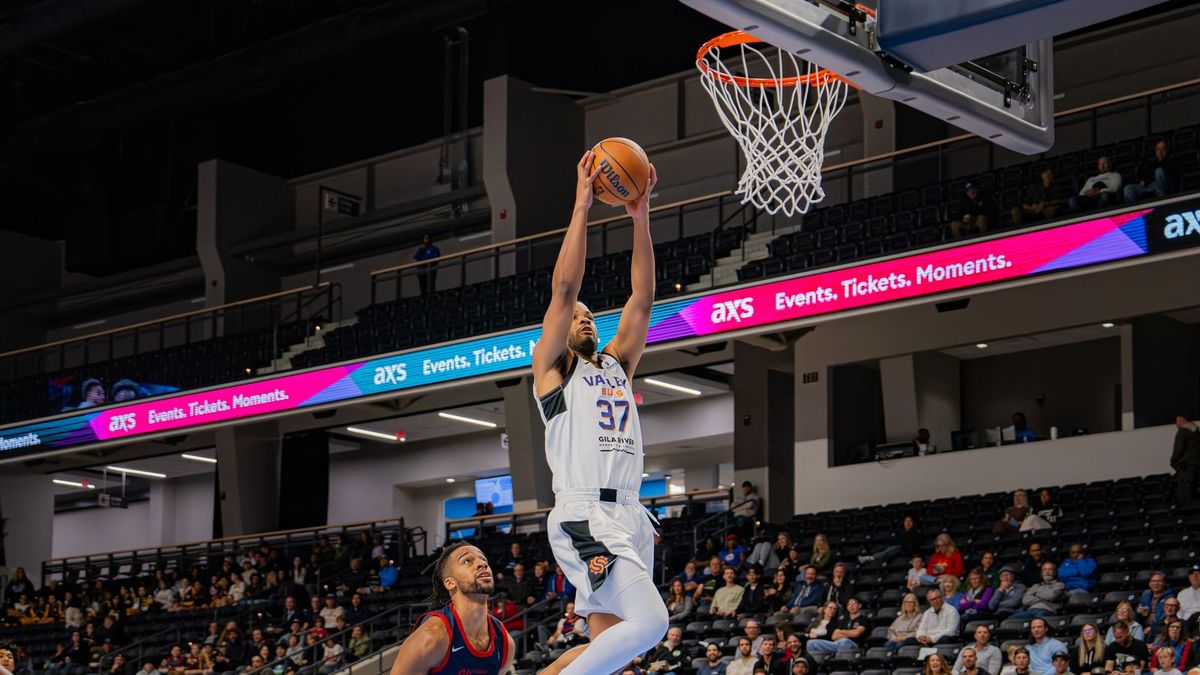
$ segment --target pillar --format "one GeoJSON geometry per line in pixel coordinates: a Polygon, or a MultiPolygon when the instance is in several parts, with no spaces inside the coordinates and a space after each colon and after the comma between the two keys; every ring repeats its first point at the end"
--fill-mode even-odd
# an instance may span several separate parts
{"type": "MultiPolygon", "coordinates": [[[[157,542],[163,547],[177,543],[174,526],[175,520],[176,493],[174,480],[155,480],[150,482],[149,516],[148,520],[149,540],[157,542]]],[[[207,518],[210,514],[192,514],[199,518],[207,518]]]]}
{"type": "MultiPolygon", "coordinates": [[[[492,241],[497,243],[565,227],[569,221],[574,198],[575,166],[585,148],[584,111],[575,101],[560,95],[534,92],[530,83],[505,75],[484,82],[483,149],[483,178],[488,193],[492,220],[492,241]]],[[[502,275],[553,264],[560,242],[546,239],[528,254],[502,257],[500,271],[502,275]]]]}
{"type": "Polygon", "coordinates": [[[51,558],[54,509],[54,496],[50,477],[41,474],[23,475],[6,470],[0,476],[0,518],[4,519],[4,537],[0,542],[0,550],[4,554],[0,564],[11,568],[24,567],[28,576],[40,588],[42,563],[51,558]]]}
{"type": "Polygon", "coordinates": [[[880,359],[879,366],[882,391],[885,428],[888,441],[893,442],[914,438],[918,428],[917,414],[916,381],[912,354],[880,359]]]}
{"type": "MultiPolygon", "coordinates": [[[[294,227],[294,196],[286,180],[221,160],[209,160],[198,165],[197,250],[206,279],[206,299],[208,306],[216,306],[281,290],[279,276],[275,271],[255,263],[251,257],[231,255],[230,250],[238,244],[273,234],[289,231],[294,227]]],[[[250,314],[244,316],[247,326],[225,326],[226,331],[270,327],[276,318],[265,313],[257,316],[250,314]]],[[[243,315],[239,313],[226,320],[242,319],[243,315]]]]}
{"type": "Polygon", "coordinates": [[[504,400],[509,462],[513,486],[514,511],[552,507],[554,502],[551,471],[546,460],[544,426],[532,394],[533,380],[532,375],[517,379],[503,380],[496,384],[501,388],[504,400]]]}
{"type": "Polygon", "coordinates": [[[218,505],[220,510],[222,533],[214,532],[214,536],[236,536],[280,529],[279,496],[281,449],[281,436],[278,420],[218,429],[215,433],[218,478],[219,482],[218,505]]]}
{"type": "MultiPolygon", "coordinates": [[[[890,100],[870,95],[860,91],[857,95],[862,116],[863,142],[862,156],[869,157],[896,150],[895,103],[890,100]]],[[[870,197],[893,192],[893,168],[889,163],[864,173],[861,193],[856,185],[856,194],[870,197]]]]}
{"type": "MultiPolygon", "coordinates": [[[[735,375],[733,382],[735,419],[734,424],[734,482],[740,485],[745,479],[755,484],[765,503],[765,519],[774,522],[784,522],[793,515],[794,487],[794,364],[791,350],[772,351],[739,341],[734,344],[735,375]]],[[[741,491],[735,490],[735,501],[741,491]]]]}
{"type": "Polygon", "coordinates": [[[1179,414],[1193,419],[1200,411],[1196,384],[1200,377],[1200,350],[1197,346],[1200,330],[1196,325],[1189,325],[1163,315],[1150,315],[1132,319],[1132,376],[1134,425],[1139,428],[1149,426],[1172,424],[1179,414]]]}

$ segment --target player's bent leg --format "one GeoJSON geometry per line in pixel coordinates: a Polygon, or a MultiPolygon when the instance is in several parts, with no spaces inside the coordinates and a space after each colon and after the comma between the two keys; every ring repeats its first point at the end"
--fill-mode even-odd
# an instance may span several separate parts
{"type": "Polygon", "coordinates": [[[638,566],[620,558],[615,564],[626,569],[615,571],[613,578],[633,580],[617,591],[604,603],[608,613],[620,618],[618,622],[604,629],[600,635],[593,635],[587,649],[577,655],[569,665],[561,670],[563,675],[590,675],[614,672],[629,662],[632,658],[649,650],[663,638],[669,625],[666,609],[647,573],[638,566]]]}
{"type": "MultiPolygon", "coordinates": [[[[603,612],[592,612],[587,618],[589,631],[592,641],[606,630],[621,621],[618,616],[603,612]]],[[[575,647],[565,652],[552,664],[537,674],[539,675],[556,675],[573,662],[589,645],[585,644],[575,647]]]]}

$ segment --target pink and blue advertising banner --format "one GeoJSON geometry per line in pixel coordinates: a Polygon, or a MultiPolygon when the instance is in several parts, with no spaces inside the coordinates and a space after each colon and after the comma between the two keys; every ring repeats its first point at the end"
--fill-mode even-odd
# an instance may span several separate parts
{"type": "MultiPolygon", "coordinates": [[[[1132,258],[1200,244],[1200,199],[1190,199],[1053,227],[840,268],[657,303],[652,312],[648,343],[656,344],[835,313],[1054,272],[1132,258]]],[[[178,432],[187,429],[329,404],[529,367],[540,327],[532,327],[355,362],[268,377],[252,382],[154,398],[0,428],[0,460],[56,449],[178,432]]],[[[615,334],[619,311],[596,317],[601,343],[615,334]]]]}

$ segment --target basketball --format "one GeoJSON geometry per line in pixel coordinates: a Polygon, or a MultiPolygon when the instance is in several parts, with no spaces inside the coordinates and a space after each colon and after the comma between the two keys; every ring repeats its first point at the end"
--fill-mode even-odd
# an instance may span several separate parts
{"type": "Polygon", "coordinates": [[[645,191],[649,176],[649,162],[645,151],[635,142],[626,138],[612,137],[601,141],[593,147],[594,159],[594,167],[599,167],[599,172],[594,181],[593,192],[596,198],[605,203],[616,206],[639,198],[645,191]]]}

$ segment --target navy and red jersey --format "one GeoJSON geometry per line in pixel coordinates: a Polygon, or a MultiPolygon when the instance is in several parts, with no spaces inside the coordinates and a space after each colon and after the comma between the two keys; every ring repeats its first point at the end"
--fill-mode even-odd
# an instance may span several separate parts
{"type": "Polygon", "coordinates": [[[447,651],[440,664],[428,673],[445,673],[449,675],[499,675],[508,655],[507,632],[499,619],[488,614],[489,638],[489,649],[485,652],[477,651],[466,637],[454,606],[451,604],[438,610],[429,612],[418,618],[416,624],[417,628],[429,619],[439,620],[444,624],[451,639],[447,651]]]}

